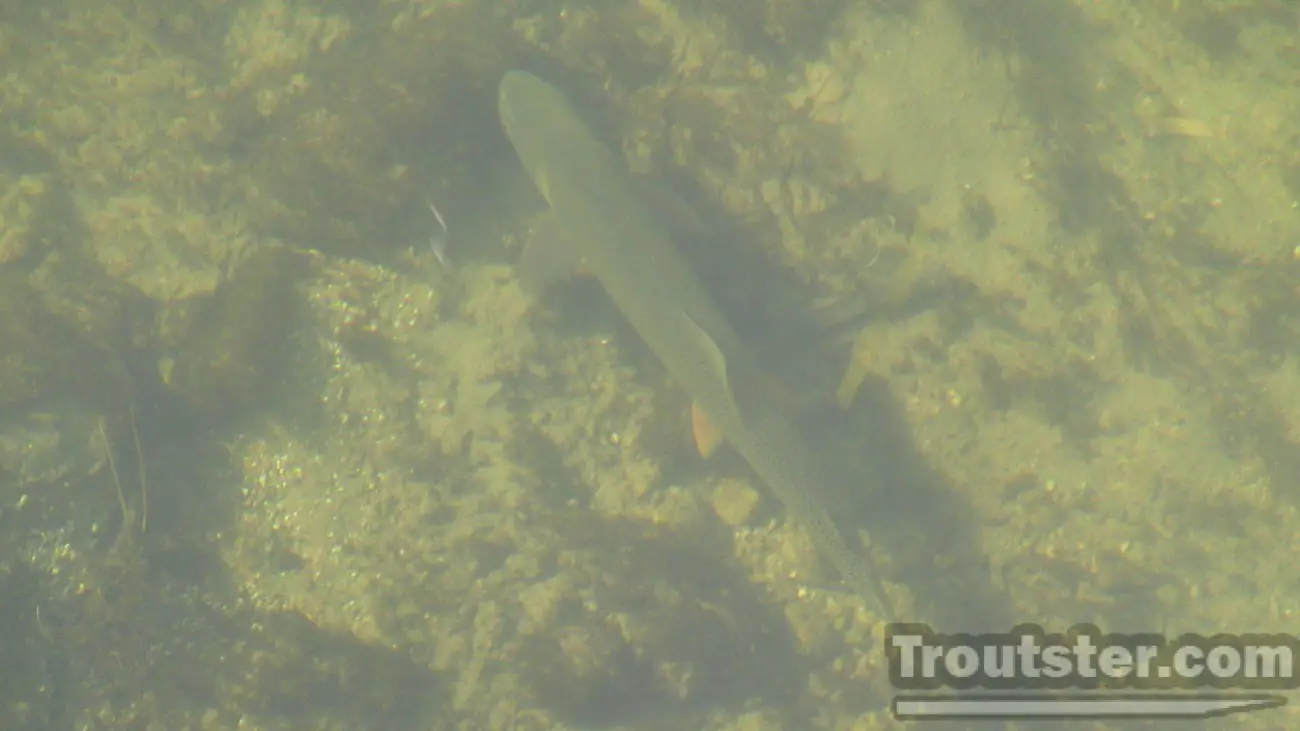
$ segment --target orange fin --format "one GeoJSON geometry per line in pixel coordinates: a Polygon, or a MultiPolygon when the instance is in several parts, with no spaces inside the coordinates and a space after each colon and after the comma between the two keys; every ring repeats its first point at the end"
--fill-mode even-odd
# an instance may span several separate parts
{"type": "Polygon", "coordinates": [[[700,408],[697,404],[692,404],[691,418],[693,435],[695,445],[700,455],[707,458],[713,454],[723,441],[722,435],[700,408]]]}

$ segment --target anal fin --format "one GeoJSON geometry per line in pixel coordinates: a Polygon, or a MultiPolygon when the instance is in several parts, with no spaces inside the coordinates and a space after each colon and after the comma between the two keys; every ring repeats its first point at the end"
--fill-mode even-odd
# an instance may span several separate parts
{"type": "Polygon", "coordinates": [[[692,432],[695,445],[699,454],[706,458],[712,455],[723,442],[723,437],[720,431],[712,423],[698,405],[693,403],[691,413],[692,432]]]}

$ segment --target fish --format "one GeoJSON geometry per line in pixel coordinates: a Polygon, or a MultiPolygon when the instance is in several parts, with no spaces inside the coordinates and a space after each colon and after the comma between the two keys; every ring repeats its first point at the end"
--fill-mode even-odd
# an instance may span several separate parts
{"type": "Polygon", "coordinates": [[[562,253],[598,280],[611,300],[679,386],[692,398],[694,423],[709,425],[742,456],[795,523],[805,528],[819,551],[850,588],[880,616],[890,620],[894,614],[882,581],[866,557],[849,548],[822,499],[833,477],[799,429],[788,405],[773,396],[757,355],[745,344],[683,255],[657,213],[642,198],[622,163],[595,136],[563,91],[528,71],[514,70],[505,73],[498,88],[498,111],[503,130],[523,167],[547,203],[569,251],[562,253]]]}

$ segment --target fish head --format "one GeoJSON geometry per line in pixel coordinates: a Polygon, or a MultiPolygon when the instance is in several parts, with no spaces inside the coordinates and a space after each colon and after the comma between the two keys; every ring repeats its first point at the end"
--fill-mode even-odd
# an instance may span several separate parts
{"type": "Polygon", "coordinates": [[[518,70],[512,70],[504,74],[498,88],[498,111],[505,133],[513,140],[517,140],[527,125],[545,130],[562,129],[572,123],[571,117],[573,113],[566,98],[558,89],[530,72],[518,70]]]}
{"type": "Polygon", "coordinates": [[[527,83],[526,77],[531,76],[525,72],[512,70],[506,73],[499,84],[498,93],[498,113],[504,132],[510,137],[514,137],[519,127],[518,109],[513,101],[520,98],[519,90],[527,83]]]}

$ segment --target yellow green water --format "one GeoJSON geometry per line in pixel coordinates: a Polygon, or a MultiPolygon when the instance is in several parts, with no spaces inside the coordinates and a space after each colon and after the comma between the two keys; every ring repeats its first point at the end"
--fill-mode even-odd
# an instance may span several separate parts
{"type": "MultiPolygon", "coordinates": [[[[1300,12],[1284,2],[685,1],[553,2],[11,1],[0,5],[0,589],[0,636],[15,669],[0,675],[0,727],[548,729],[555,726],[861,730],[893,726],[878,620],[835,577],[734,456],[702,462],[691,453],[684,399],[588,282],[537,303],[521,288],[515,263],[543,208],[496,126],[495,85],[506,68],[526,67],[565,87],[632,168],[691,202],[713,232],[682,243],[774,372],[804,397],[843,402],[810,426],[830,453],[861,456],[862,492],[837,496],[846,523],[872,529],[873,551],[903,612],[948,626],[995,630],[1028,620],[1056,629],[1087,620],[1113,631],[1295,632],[1300,593],[1290,562],[1300,521],[1300,361],[1296,360],[1300,231],[1300,12]],[[448,219],[451,267],[440,267],[428,248],[430,199],[448,219]]],[[[1219,722],[1234,729],[1288,727],[1291,710],[1219,722]]]]}

